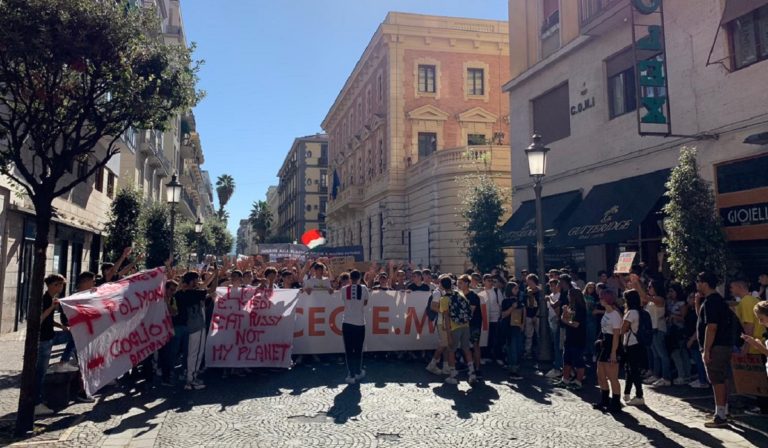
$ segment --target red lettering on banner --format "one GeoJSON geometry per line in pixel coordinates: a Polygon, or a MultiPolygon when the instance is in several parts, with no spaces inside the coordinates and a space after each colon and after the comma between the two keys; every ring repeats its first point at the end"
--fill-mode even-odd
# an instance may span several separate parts
{"type": "MultiPolygon", "coordinates": [[[[295,331],[293,337],[295,338],[299,338],[304,336],[304,332],[302,328],[301,330],[295,331]]],[[[303,315],[303,308],[297,307],[295,309],[295,313],[303,315]]]]}
{"type": "Polygon", "coordinates": [[[260,330],[249,328],[248,329],[236,331],[236,345],[251,344],[258,342],[260,342],[261,335],[265,333],[265,330],[260,330]]]}
{"type": "Polygon", "coordinates": [[[339,336],[343,335],[340,329],[336,323],[338,317],[343,311],[345,307],[336,307],[331,313],[329,319],[329,325],[332,332],[339,336]]]}
{"type": "Polygon", "coordinates": [[[242,326],[243,314],[237,313],[233,313],[225,315],[223,314],[214,313],[212,316],[212,328],[215,330],[239,330],[242,326]]]}
{"type": "Polygon", "coordinates": [[[110,318],[114,324],[116,322],[115,311],[117,311],[118,306],[117,301],[116,301],[112,299],[103,299],[102,304],[109,314],[110,318]]]}
{"type": "Polygon", "coordinates": [[[409,335],[411,332],[411,328],[414,323],[415,327],[417,333],[421,335],[423,332],[424,324],[428,322],[428,327],[429,333],[434,333],[435,329],[435,324],[432,320],[428,319],[426,311],[423,312],[420,320],[417,312],[414,307],[408,307],[405,320],[405,327],[404,331],[405,335],[409,335]]]}
{"type": "Polygon", "coordinates": [[[96,320],[102,317],[102,313],[100,311],[89,305],[78,304],[74,306],[78,314],[69,320],[69,325],[72,326],[84,323],[86,324],[88,333],[92,335],[94,334],[94,330],[92,321],[96,320]]]}
{"type": "Polygon", "coordinates": [[[376,334],[385,335],[389,333],[389,329],[380,327],[381,324],[385,324],[385,325],[389,323],[389,316],[382,316],[381,313],[388,313],[390,307],[373,307],[372,310],[372,334],[376,334]]]}
{"type": "Polygon", "coordinates": [[[102,366],[105,364],[105,358],[101,355],[97,355],[87,362],[86,366],[88,370],[93,370],[102,366]]]}
{"type": "Polygon", "coordinates": [[[270,343],[266,344],[261,344],[253,346],[243,346],[239,347],[237,361],[254,361],[258,362],[275,361],[284,361],[287,352],[291,346],[290,344],[278,343],[270,343]]]}
{"type": "Polygon", "coordinates": [[[212,347],[212,356],[213,360],[218,361],[226,361],[230,352],[234,349],[234,345],[231,344],[227,345],[223,344],[219,344],[212,347]]]}
{"type": "Polygon", "coordinates": [[[317,314],[324,313],[326,309],[323,307],[309,307],[308,324],[308,332],[309,336],[324,336],[325,332],[321,330],[317,329],[316,325],[320,325],[325,323],[325,319],[322,317],[317,317],[317,314]]]}
{"type": "Polygon", "coordinates": [[[140,302],[139,309],[146,307],[150,303],[159,301],[164,299],[164,291],[162,287],[152,290],[139,291],[135,292],[136,297],[138,298],[140,302]]]}

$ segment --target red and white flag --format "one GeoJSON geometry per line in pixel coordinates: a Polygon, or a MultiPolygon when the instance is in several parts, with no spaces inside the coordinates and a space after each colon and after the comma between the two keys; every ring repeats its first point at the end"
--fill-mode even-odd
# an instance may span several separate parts
{"type": "Polygon", "coordinates": [[[302,244],[306,245],[310,250],[315,248],[326,243],[326,240],[321,231],[317,229],[313,229],[306,232],[302,235],[301,240],[302,244]]]}

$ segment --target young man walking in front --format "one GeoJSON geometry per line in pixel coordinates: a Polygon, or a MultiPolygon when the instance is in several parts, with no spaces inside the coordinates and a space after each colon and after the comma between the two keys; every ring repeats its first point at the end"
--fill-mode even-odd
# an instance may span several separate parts
{"type": "Polygon", "coordinates": [[[350,274],[351,284],[343,286],[341,290],[341,297],[344,303],[344,312],[342,322],[342,333],[345,350],[348,375],[345,380],[349,385],[359,381],[365,376],[365,372],[362,368],[362,358],[365,335],[365,311],[369,298],[369,292],[366,286],[360,285],[361,273],[354,269],[350,274]]]}
{"type": "Polygon", "coordinates": [[[470,383],[474,383],[476,379],[470,341],[470,329],[469,324],[472,316],[469,300],[457,291],[453,290],[451,277],[446,275],[440,278],[440,286],[445,292],[440,301],[439,310],[443,317],[443,327],[448,336],[448,351],[447,356],[450,369],[449,377],[444,381],[448,384],[458,384],[455,353],[457,349],[461,349],[467,363],[470,383]]]}

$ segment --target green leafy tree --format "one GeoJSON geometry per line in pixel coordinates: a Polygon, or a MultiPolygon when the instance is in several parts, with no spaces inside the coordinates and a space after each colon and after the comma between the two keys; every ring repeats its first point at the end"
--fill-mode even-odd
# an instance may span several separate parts
{"type": "Polygon", "coordinates": [[[249,217],[249,222],[255,234],[254,239],[257,244],[265,242],[273,221],[272,214],[266,202],[267,201],[253,201],[252,208],[249,217]]]}
{"type": "Polygon", "coordinates": [[[216,219],[211,219],[204,222],[201,234],[195,233],[194,224],[190,222],[183,222],[179,227],[179,236],[181,239],[180,252],[182,261],[186,260],[188,255],[192,253],[196,253],[198,261],[205,255],[213,255],[220,256],[228,254],[232,249],[233,239],[224,223],[216,219]]]}
{"type": "Polygon", "coordinates": [[[155,203],[143,209],[141,224],[141,232],[143,235],[146,268],[152,268],[164,265],[169,256],[171,248],[170,244],[172,236],[169,220],[170,212],[167,204],[161,203],[155,203]]]}
{"type": "Polygon", "coordinates": [[[195,90],[198,66],[191,58],[191,50],[179,45],[166,45],[157,38],[159,23],[156,12],[147,8],[126,8],[122,2],[83,0],[0,0],[0,163],[0,172],[22,187],[35,208],[36,234],[21,387],[15,432],[20,435],[32,430],[34,417],[35,378],[46,255],[54,198],[64,195],[105,166],[118,151],[117,142],[128,128],[162,129],[178,111],[192,107],[201,96],[195,90]],[[72,169],[76,162],[85,169],[72,169]]]}
{"type": "MultiPolygon", "coordinates": [[[[493,268],[505,266],[504,239],[501,229],[500,220],[504,213],[505,192],[497,184],[484,166],[475,166],[475,172],[459,179],[462,200],[460,208],[460,215],[464,220],[464,228],[467,238],[466,253],[473,265],[482,272],[489,272],[493,268]]],[[[477,164],[484,163],[480,159],[477,164]]]]}
{"type": "Polygon", "coordinates": [[[663,210],[666,216],[664,223],[666,234],[664,239],[669,257],[670,269],[678,281],[685,284],[692,284],[695,280],[696,274],[702,271],[710,271],[724,275],[726,271],[726,241],[717,210],[711,185],[699,176],[695,148],[682,147],[678,165],[673,169],[666,185],[668,201],[663,210]]]}
{"type": "Polygon", "coordinates": [[[121,189],[115,196],[110,207],[109,219],[105,229],[107,236],[105,244],[105,260],[117,260],[125,247],[133,246],[139,230],[141,196],[139,192],[133,189],[121,189]]]}
{"type": "Polygon", "coordinates": [[[216,186],[216,190],[219,202],[219,209],[217,213],[218,218],[222,221],[227,222],[228,218],[228,214],[225,210],[225,207],[231,198],[235,190],[235,182],[232,176],[224,173],[217,178],[216,186]]]}

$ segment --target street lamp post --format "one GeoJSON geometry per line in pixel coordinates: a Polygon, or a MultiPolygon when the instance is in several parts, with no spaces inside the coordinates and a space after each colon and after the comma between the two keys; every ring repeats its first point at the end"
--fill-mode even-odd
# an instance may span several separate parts
{"type": "Polygon", "coordinates": [[[174,260],[174,256],[175,212],[176,214],[175,206],[180,202],[182,189],[182,185],[178,182],[176,174],[173,174],[170,182],[166,186],[166,191],[167,201],[170,206],[170,225],[171,229],[170,248],[171,265],[173,265],[174,260]]]}
{"type": "Polygon", "coordinates": [[[547,306],[543,292],[543,288],[547,278],[544,269],[544,235],[541,198],[542,194],[542,181],[546,173],[547,153],[549,149],[541,143],[541,136],[535,133],[532,137],[532,142],[525,151],[528,160],[529,172],[534,181],[536,230],[536,244],[537,270],[541,284],[541,293],[539,298],[538,361],[548,361],[553,359],[553,345],[549,334],[547,306]]]}
{"type": "Polygon", "coordinates": [[[197,247],[196,256],[196,260],[199,264],[200,260],[200,239],[202,234],[203,228],[203,223],[200,217],[198,216],[196,221],[194,225],[194,231],[195,229],[197,247]]]}

